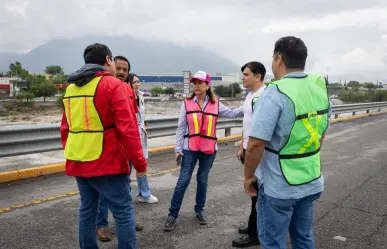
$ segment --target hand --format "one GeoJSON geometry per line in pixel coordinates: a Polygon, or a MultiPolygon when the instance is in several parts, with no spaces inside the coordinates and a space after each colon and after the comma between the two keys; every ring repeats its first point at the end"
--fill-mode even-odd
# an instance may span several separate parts
{"type": "Polygon", "coordinates": [[[148,170],[147,168],[144,172],[137,172],[136,170],[136,177],[142,177],[146,175],[148,170]]]}
{"type": "Polygon", "coordinates": [[[185,155],[181,152],[177,152],[175,155],[175,159],[177,159],[179,155],[183,156],[185,155]]]}
{"type": "Polygon", "coordinates": [[[245,178],[244,183],[244,187],[245,191],[249,196],[253,197],[257,196],[257,192],[254,188],[253,185],[258,181],[256,176],[255,175],[251,178],[245,178]]]}
{"type": "Polygon", "coordinates": [[[244,152],[242,148],[241,147],[237,154],[238,159],[241,160],[242,157],[244,157],[244,152]]]}

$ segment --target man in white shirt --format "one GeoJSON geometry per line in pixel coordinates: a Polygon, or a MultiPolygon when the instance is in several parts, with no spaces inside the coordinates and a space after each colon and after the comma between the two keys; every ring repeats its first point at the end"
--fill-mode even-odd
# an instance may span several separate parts
{"type": "MultiPolygon", "coordinates": [[[[255,103],[259,97],[266,87],[266,86],[263,82],[266,72],[264,65],[260,62],[252,61],[253,62],[246,63],[241,69],[243,76],[242,78],[244,87],[250,90],[246,97],[243,107],[243,111],[244,115],[243,120],[243,128],[242,139],[240,149],[237,154],[238,157],[241,162],[244,163],[245,153],[249,137],[247,135],[252,123],[252,120],[255,103]]],[[[244,235],[237,239],[233,240],[232,245],[239,248],[259,245],[257,225],[257,210],[256,212],[257,197],[252,197],[251,210],[250,214],[247,228],[240,228],[238,232],[244,235]]],[[[256,183],[255,189],[258,191],[258,187],[256,183]]]]}

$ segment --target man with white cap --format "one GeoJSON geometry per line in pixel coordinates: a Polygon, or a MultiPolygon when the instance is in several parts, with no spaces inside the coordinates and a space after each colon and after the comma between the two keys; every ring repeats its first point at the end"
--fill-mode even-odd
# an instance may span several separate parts
{"type": "Polygon", "coordinates": [[[206,199],[208,176],[217,152],[216,122],[218,117],[235,118],[243,116],[243,112],[241,108],[231,109],[223,105],[216,97],[210,85],[211,80],[209,75],[203,71],[199,71],[189,80],[195,86],[192,94],[182,102],[176,135],[176,145],[175,147],[176,159],[182,158],[180,175],[171,201],[171,205],[164,229],[166,231],[170,231],[174,230],[175,225],[184,196],[186,190],[189,184],[197,162],[199,160],[199,167],[197,173],[197,185],[196,204],[194,208],[195,213],[200,225],[207,225],[207,218],[203,210],[206,199]]]}

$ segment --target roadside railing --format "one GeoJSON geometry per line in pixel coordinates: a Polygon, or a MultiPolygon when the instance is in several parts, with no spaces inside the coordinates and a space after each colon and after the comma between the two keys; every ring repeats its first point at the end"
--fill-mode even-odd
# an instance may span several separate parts
{"type": "MultiPolygon", "coordinates": [[[[16,125],[0,127],[0,157],[5,157],[44,152],[59,150],[63,149],[61,142],[59,128],[59,124],[34,124],[32,125],[16,125]]],[[[160,118],[146,119],[145,121],[147,133],[149,138],[155,138],[175,135],[178,121],[178,117],[170,117],[166,118],[160,118]]],[[[364,111],[367,113],[374,111],[380,112],[383,109],[387,109],[387,102],[374,102],[370,103],[338,105],[333,106],[332,113],[335,119],[344,114],[355,115],[360,111],[364,111]]],[[[231,129],[233,128],[242,127],[242,118],[234,119],[225,119],[219,118],[217,125],[217,130],[225,130],[225,136],[231,135],[231,129]]]]}

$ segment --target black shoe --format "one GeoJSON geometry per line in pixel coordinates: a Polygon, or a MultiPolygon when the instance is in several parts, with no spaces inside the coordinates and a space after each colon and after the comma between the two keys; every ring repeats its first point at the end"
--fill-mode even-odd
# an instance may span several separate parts
{"type": "Polygon", "coordinates": [[[176,218],[172,216],[168,216],[168,217],[165,223],[164,231],[168,231],[166,232],[172,231],[174,230],[176,222],[176,218]]]}
{"type": "Polygon", "coordinates": [[[246,227],[244,228],[239,228],[238,231],[239,234],[248,234],[248,228],[246,227]]]}
{"type": "Polygon", "coordinates": [[[255,246],[260,244],[259,241],[258,236],[251,237],[248,235],[243,235],[243,236],[237,239],[233,240],[232,245],[233,247],[242,248],[246,247],[255,246]]]}
{"type": "Polygon", "coordinates": [[[196,213],[196,217],[198,220],[200,225],[206,225],[207,223],[207,218],[204,212],[205,211],[201,211],[196,213]]]}

